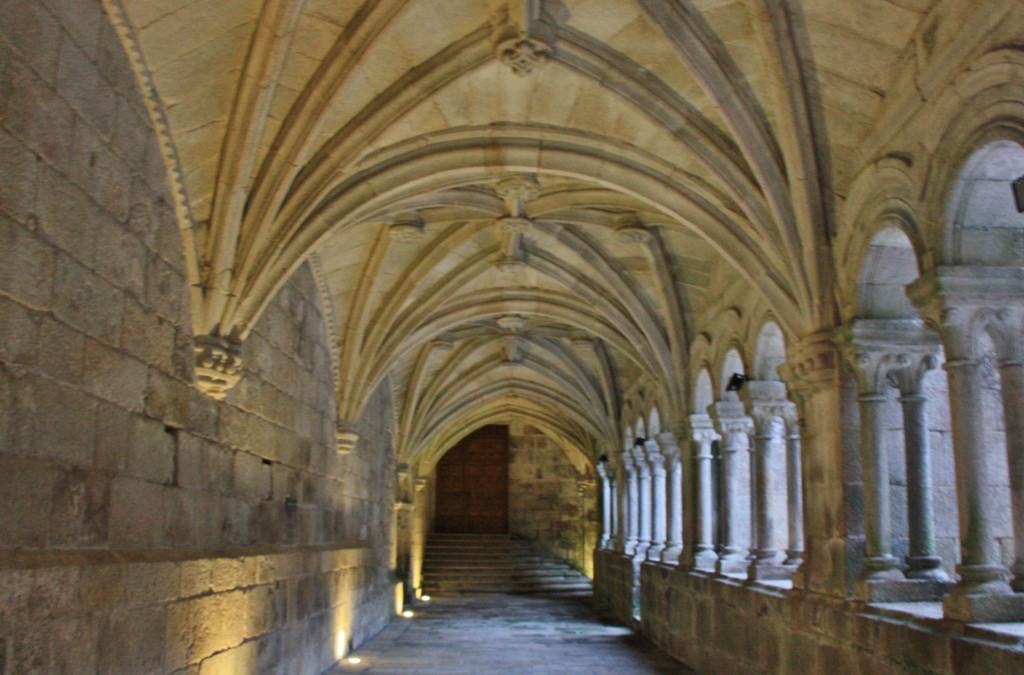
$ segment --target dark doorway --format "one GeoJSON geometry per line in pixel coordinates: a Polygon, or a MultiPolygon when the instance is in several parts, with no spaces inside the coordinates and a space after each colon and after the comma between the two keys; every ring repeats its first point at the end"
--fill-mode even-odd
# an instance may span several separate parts
{"type": "Polygon", "coordinates": [[[436,473],[435,533],[508,534],[508,518],[509,428],[504,425],[489,425],[472,432],[447,452],[438,463],[436,473]]]}

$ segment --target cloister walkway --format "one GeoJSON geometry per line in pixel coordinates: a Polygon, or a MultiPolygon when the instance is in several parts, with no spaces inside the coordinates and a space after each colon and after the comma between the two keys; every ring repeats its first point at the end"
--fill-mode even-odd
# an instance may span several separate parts
{"type": "Polygon", "coordinates": [[[439,598],[415,607],[413,619],[399,618],[352,654],[360,659],[360,664],[343,663],[332,670],[334,674],[357,672],[380,674],[475,674],[499,673],[505,675],[570,673],[574,675],[613,673],[617,675],[686,673],[693,672],[626,628],[601,622],[590,607],[589,599],[504,595],[474,595],[439,598]]]}

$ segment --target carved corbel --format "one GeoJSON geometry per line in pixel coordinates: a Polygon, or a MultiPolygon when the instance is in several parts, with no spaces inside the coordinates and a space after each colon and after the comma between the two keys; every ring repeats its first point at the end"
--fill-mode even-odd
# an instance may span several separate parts
{"type": "Polygon", "coordinates": [[[194,343],[197,384],[202,391],[212,398],[222,401],[226,396],[227,392],[239,382],[242,373],[241,346],[237,341],[215,335],[197,336],[194,343]]]}

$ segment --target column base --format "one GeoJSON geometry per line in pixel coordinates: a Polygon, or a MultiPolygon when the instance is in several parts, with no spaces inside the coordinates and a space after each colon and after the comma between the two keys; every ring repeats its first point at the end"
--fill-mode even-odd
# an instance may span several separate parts
{"type": "Polygon", "coordinates": [[[638,564],[646,561],[646,556],[647,552],[650,547],[650,544],[644,543],[639,543],[636,547],[632,555],[634,562],[638,564]]]}
{"type": "Polygon", "coordinates": [[[793,573],[794,568],[772,561],[754,561],[748,565],[747,570],[748,582],[762,581],[768,581],[789,580],[793,573]]]}
{"type": "Polygon", "coordinates": [[[943,602],[943,608],[944,618],[967,622],[1017,622],[1024,621],[1024,593],[980,594],[958,593],[954,590],[943,602]]]}
{"type": "Polygon", "coordinates": [[[730,552],[724,554],[717,559],[714,570],[717,574],[726,575],[742,575],[746,573],[748,564],[746,557],[743,553],[737,552],[730,552]]]}
{"type": "Polygon", "coordinates": [[[950,580],[946,572],[941,568],[941,559],[936,556],[912,556],[907,558],[908,569],[904,573],[908,579],[924,579],[943,582],[949,582],[950,580]]]}
{"type": "Polygon", "coordinates": [[[1016,561],[1011,569],[1014,576],[1010,583],[1013,590],[1019,593],[1024,592],[1024,561],[1016,561]]]}
{"type": "Polygon", "coordinates": [[[717,565],[718,557],[716,553],[710,549],[699,551],[695,553],[694,560],[694,569],[707,572],[714,572],[717,565]]]}
{"type": "Polygon", "coordinates": [[[786,549],[786,557],[782,564],[794,568],[799,567],[804,561],[804,550],[798,550],[786,549]]]}
{"type": "Polygon", "coordinates": [[[646,560],[650,562],[660,562],[662,553],[665,549],[665,545],[661,544],[652,544],[646,551],[646,560]]]}
{"type": "Polygon", "coordinates": [[[634,541],[633,542],[627,541],[623,548],[623,553],[627,556],[633,557],[636,554],[638,543],[634,541]]]}
{"type": "Polygon", "coordinates": [[[682,546],[674,546],[670,545],[661,553],[660,562],[671,565],[677,565],[683,551],[682,546]]]}
{"type": "Polygon", "coordinates": [[[862,579],[857,581],[854,586],[854,597],[858,600],[871,603],[890,602],[905,602],[938,601],[943,599],[953,586],[952,582],[927,579],[904,579],[862,579]]]}

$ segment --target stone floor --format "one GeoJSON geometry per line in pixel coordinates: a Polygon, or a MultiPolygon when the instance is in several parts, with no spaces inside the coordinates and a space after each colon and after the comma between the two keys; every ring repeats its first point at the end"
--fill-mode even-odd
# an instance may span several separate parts
{"type": "Polygon", "coordinates": [[[693,672],[626,628],[602,622],[591,609],[588,599],[563,599],[509,595],[485,595],[437,598],[413,608],[414,618],[399,618],[349,656],[361,659],[359,664],[343,662],[330,672],[335,674],[360,672],[378,674],[470,674],[501,673],[505,675],[570,673],[574,675],[613,673],[617,675],[687,673],[693,672]]]}

